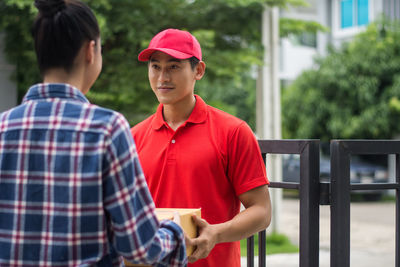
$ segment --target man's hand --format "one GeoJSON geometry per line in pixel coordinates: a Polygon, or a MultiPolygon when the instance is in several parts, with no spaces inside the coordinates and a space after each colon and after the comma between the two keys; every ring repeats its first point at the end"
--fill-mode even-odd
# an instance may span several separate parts
{"type": "Polygon", "coordinates": [[[188,256],[188,262],[192,263],[200,259],[206,258],[217,243],[217,230],[215,225],[208,224],[206,220],[200,218],[193,214],[192,218],[194,222],[198,227],[199,231],[199,237],[192,239],[187,239],[185,244],[195,246],[195,249],[192,255],[188,256]]]}
{"type": "Polygon", "coordinates": [[[200,259],[207,257],[217,243],[230,242],[241,240],[250,236],[259,231],[263,230],[269,225],[271,218],[271,206],[268,188],[268,186],[264,185],[250,190],[238,196],[240,200],[246,209],[236,215],[233,219],[222,223],[214,224],[210,224],[203,219],[193,216],[192,216],[194,223],[199,227],[199,237],[187,240],[187,244],[196,246],[196,248],[192,255],[188,257],[189,262],[194,262],[200,259]]]}

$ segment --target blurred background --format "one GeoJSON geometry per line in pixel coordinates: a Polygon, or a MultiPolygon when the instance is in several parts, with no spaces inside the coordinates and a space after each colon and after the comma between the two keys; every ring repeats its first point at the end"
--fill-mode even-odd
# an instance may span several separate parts
{"type": "MultiPolygon", "coordinates": [[[[103,53],[103,71],[88,96],[91,102],[117,110],[124,114],[132,125],[144,119],[155,110],[157,102],[147,80],[147,64],[137,60],[138,53],[147,46],[151,38],[160,31],[166,28],[177,28],[190,31],[198,39],[202,46],[204,60],[207,65],[206,76],[196,85],[196,93],[202,96],[208,103],[239,117],[248,122],[255,130],[255,120],[256,84],[259,67],[263,64],[262,27],[262,15],[264,8],[275,6],[287,11],[290,6],[306,6],[308,2],[296,0],[137,0],[87,0],[86,2],[95,12],[101,26],[103,53]]],[[[0,5],[0,25],[2,54],[0,63],[2,76],[0,81],[2,100],[8,99],[0,105],[0,111],[19,103],[30,85],[41,80],[36,65],[30,28],[37,11],[33,6],[33,0],[1,0],[0,5]],[[11,75],[11,85],[8,79],[11,75]]],[[[311,35],[315,36],[317,29],[324,29],[317,22],[286,18],[281,21],[281,38],[308,32],[311,35]]]]}
{"type": "MultiPolygon", "coordinates": [[[[321,181],[329,180],[329,139],[398,139],[400,132],[398,120],[400,111],[400,0],[83,0],[94,10],[101,28],[103,56],[103,71],[87,96],[92,103],[107,107],[121,112],[132,126],[144,119],[154,112],[158,104],[149,85],[147,77],[147,64],[137,60],[138,53],[145,48],[155,34],[166,28],[177,28],[190,31],[200,42],[207,67],[205,77],[196,84],[195,93],[199,94],[209,104],[245,120],[259,138],[276,139],[321,139],[321,181]]],[[[0,0],[0,112],[19,104],[30,85],[42,81],[37,67],[30,29],[37,11],[32,0],[0,0]]],[[[351,168],[352,182],[364,183],[393,181],[394,177],[394,160],[392,156],[362,156],[352,159],[351,168]]],[[[299,178],[299,159],[292,156],[283,156],[281,161],[268,165],[268,173],[271,180],[297,182],[299,178]]],[[[381,192],[364,192],[365,198],[371,200],[381,199],[381,192]]]]}
{"type": "MultiPolygon", "coordinates": [[[[117,110],[124,114],[132,125],[144,119],[155,110],[157,102],[148,84],[146,63],[137,61],[137,54],[147,46],[152,36],[166,28],[177,28],[191,31],[201,43],[207,68],[205,77],[197,83],[196,90],[208,103],[243,119],[256,131],[256,112],[257,82],[260,78],[260,69],[264,64],[264,54],[270,53],[262,42],[263,35],[269,35],[268,28],[262,27],[262,17],[265,10],[275,7],[279,10],[279,40],[277,54],[279,69],[276,73],[281,93],[282,138],[316,138],[322,141],[338,138],[392,139],[398,136],[400,127],[396,119],[400,112],[400,28],[397,20],[400,16],[400,1],[390,0],[214,0],[87,0],[88,5],[95,11],[101,27],[104,65],[102,73],[88,96],[93,103],[117,110]]],[[[1,0],[0,6],[0,112],[19,103],[30,85],[41,80],[36,64],[30,28],[37,11],[30,0],[1,0]]]]}

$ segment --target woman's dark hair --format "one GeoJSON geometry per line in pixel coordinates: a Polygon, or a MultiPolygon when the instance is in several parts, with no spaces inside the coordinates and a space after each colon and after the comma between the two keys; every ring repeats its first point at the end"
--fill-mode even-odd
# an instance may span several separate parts
{"type": "Polygon", "coordinates": [[[64,68],[67,72],[71,71],[76,56],[85,41],[97,40],[100,35],[99,27],[96,18],[90,8],[85,4],[78,0],[35,0],[35,6],[39,11],[34,23],[32,31],[39,68],[43,76],[49,68],[64,68]]]}

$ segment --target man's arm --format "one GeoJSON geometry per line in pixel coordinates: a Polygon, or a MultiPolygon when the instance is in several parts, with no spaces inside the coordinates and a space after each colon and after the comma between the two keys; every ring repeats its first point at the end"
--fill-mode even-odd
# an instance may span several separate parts
{"type": "Polygon", "coordinates": [[[237,241],[248,237],[264,229],[269,226],[271,218],[271,205],[268,187],[269,186],[265,185],[250,190],[240,195],[239,198],[245,209],[237,215],[231,220],[220,224],[209,224],[203,219],[194,216],[193,219],[196,224],[199,228],[199,237],[192,239],[186,241],[188,245],[192,245],[196,246],[196,249],[192,255],[188,257],[189,262],[194,262],[200,259],[207,257],[210,252],[216,244],[220,243],[237,241]]]}

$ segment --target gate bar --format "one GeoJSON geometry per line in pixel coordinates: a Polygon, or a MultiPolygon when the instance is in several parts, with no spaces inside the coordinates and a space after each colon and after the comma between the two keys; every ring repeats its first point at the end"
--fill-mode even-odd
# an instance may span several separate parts
{"type": "Polygon", "coordinates": [[[320,214],[319,205],[320,200],[319,185],[319,142],[309,142],[300,153],[300,220],[300,267],[304,267],[319,266],[319,218],[320,214]]]}
{"type": "Polygon", "coordinates": [[[341,142],[334,140],[331,143],[331,236],[331,258],[330,256],[331,267],[350,267],[350,155],[341,142]]]}
{"type": "MultiPolygon", "coordinates": [[[[396,190],[396,210],[395,214],[396,218],[396,236],[395,241],[396,239],[395,250],[395,267],[400,267],[400,216],[400,188],[398,187],[396,190]]],[[[398,185],[400,185],[400,154],[396,154],[396,181],[398,185]]]]}

